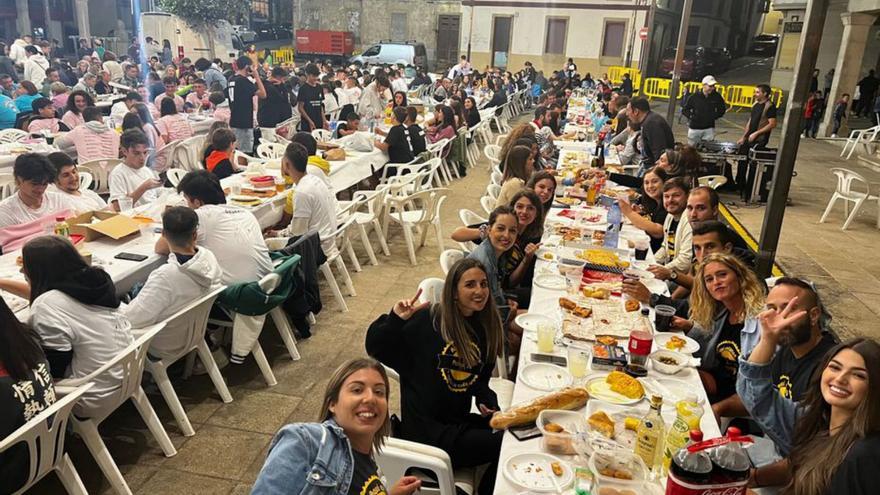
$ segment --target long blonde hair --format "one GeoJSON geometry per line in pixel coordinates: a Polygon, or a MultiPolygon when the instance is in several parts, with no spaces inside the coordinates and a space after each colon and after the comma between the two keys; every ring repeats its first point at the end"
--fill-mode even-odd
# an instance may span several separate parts
{"type": "Polygon", "coordinates": [[[712,298],[706,286],[703,276],[706,266],[711,263],[720,263],[724,265],[735,273],[740,287],[740,295],[743,300],[743,315],[730,315],[734,318],[742,317],[743,321],[748,318],[757,316],[764,309],[765,297],[764,288],[754,273],[734,255],[726,253],[713,253],[708,256],[698,265],[694,279],[694,283],[690,298],[690,319],[701,326],[706,331],[711,331],[721,303],[712,298]]]}
{"type": "MultiPolygon", "coordinates": [[[[464,365],[470,368],[479,365],[481,356],[476,346],[474,330],[462,314],[456,301],[458,297],[458,283],[465,272],[473,268],[478,268],[486,274],[486,269],[480,261],[470,258],[466,258],[459,261],[451,268],[446,277],[440,303],[432,308],[432,317],[440,316],[440,333],[445,341],[454,345],[458,353],[458,357],[464,365]]],[[[489,294],[485,307],[477,315],[485,335],[486,347],[485,361],[492,360],[501,355],[502,347],[502,324],[493,297],[489,294]]]]}

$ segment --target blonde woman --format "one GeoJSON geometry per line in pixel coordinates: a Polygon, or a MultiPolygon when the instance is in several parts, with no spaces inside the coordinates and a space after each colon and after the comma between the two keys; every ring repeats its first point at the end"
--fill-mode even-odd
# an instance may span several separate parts
{"type": "Polygon", "coordinates": [[[501,170],[504,171],[506,159],[510,151],[516,144],[519,139],[525,136],[535,136],[535,128],[529,123],[527,122],[514,127],[504,140],[499,157],[501,161],[500,166],[501,170]]]}
{"type": "Polygon", "coordinates": [[[463,259],[454,265],[447,275],[439,303],[430,307],[428,302],[418,304],[419,292],[414,298],[398,301],[389,313],[380,317],[372,323],[367,333],[365,346],[368,353],[399,373],[401,384],[401,437],[435,446],[448,452],[454,469],[491,463],[480,483],[478,493],[487,494],[493,491],[503,432],[491,430],[489,420],[498,407],[496,394],[489,388],[489,380],[503,345],[501,321],[489,288],[487,272],[482,263],[474,259],[463,259]],[[472,398],[476,400],[480,414],[470,414],[472,398]]]}
{"type": "Polygon", "coordinates": [[[252,490],[251,494],[332,495],[347,495],[351,493],[388,493],[392,495],[410,495],[420,488],[421,482],[413,476],[404,476],[386,492],[381,473],[373,458],[373,452],[380,450],[386,437],[391,434],[388,400],[390,389],[387,374],[381,364],[370,358],[360,358],[343,363],[332,375],[325,391],[318,423],[296,423],[285,426],[278,432],[273,440],[266,460],[252,490]]]}
{"type": "Polygon", "coordinates": [[[688,336],[700,342],[702,363],[699,371],[711,403],[715,404],[734,395],[736,391],[736,383],[739,357],[748,356],[760,338],[758,315],[764,308],[765,298],[765,288],[754,273],[735,256],[727,253],[715,253],[708,256],[698,265],[690,298],[690,321],[676,319],[676,325],[688,331],[688,336]]]}

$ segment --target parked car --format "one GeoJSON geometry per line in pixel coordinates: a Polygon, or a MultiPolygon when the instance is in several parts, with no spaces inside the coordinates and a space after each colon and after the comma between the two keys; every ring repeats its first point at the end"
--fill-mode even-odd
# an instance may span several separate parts
{"type": "Polygon", "coordinates": [[[365,65],[394,64],[419,66],[427,68],[427,57],[424,43],[411,41],[403,42],[394,42],[385,40],[368,47],[359,55],[351,58],[350,62],[365,65]]]}
{"type": "Polygon", "coordinates": [[[751,48],[751,52],[752,54],[768,56],[775,56],[777,48],[779,37],[778,35],[766,34],[762,34],[753,38],[751,48]]]}
{"type": "MultiPolygon", "coordinates": [[[[687,81],[698,80],[709,74],[718,75],[728,70],[732,58],[726,48],[709,48],[700,46],[690,48],[686,48],[681,69],[681,80],[687,81]]],[[[676,54],[676,48],[667,48],[662,58],[660,68],[660,75],[666,77],[672,76],[676,54]]]]}
{"type": "Polygon", "coordinates": [[[254,30],[256,34],[256,41],[268,41],[277,39],[277,33],[275,27],[271,24],[262,24],[255,27],[254,30]]]}
{"type": "Polygon", "coordinates": [[[235,34],[237,34],[243,43],[253,43],[256,39],[256,33],[246,26],[240,25],[233,25],[232,27],[235,34]]]}
{"type": "Polygon", "coordinates": [[[292,39],[293,35],[292,27],[292,23],[287,22],[281,23],[277,25],[276,32],[278,36],[278,39],[292,39]]]}

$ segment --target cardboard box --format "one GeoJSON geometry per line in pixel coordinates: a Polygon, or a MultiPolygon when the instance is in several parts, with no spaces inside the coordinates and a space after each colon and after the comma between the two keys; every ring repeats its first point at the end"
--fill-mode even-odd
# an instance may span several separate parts
{"type": "Polygon", "coordinates": [[[90,242],[104,236],[117,240],[140,231],[140,222],[127,216],[115,212],[105,211],[90,211],[69,219],[67,221],[70,225],[71,233],[76,234],[83,235],[86,242],[90,242]],[[93,219],[98,219],[98,222],[92,223],[93,219]]]}

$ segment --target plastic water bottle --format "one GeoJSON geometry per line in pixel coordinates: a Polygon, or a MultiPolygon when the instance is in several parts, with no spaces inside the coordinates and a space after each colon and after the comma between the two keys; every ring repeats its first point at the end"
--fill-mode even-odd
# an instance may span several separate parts
{"type": "Polygon", "coordinates": [[[604,241],[604,246],[616,249],[618,245],[619,234],[621,229],[622,219],[621,210],[616,200],[611,206],[607,215],[607,218],[609,226],[604,241]]]}

